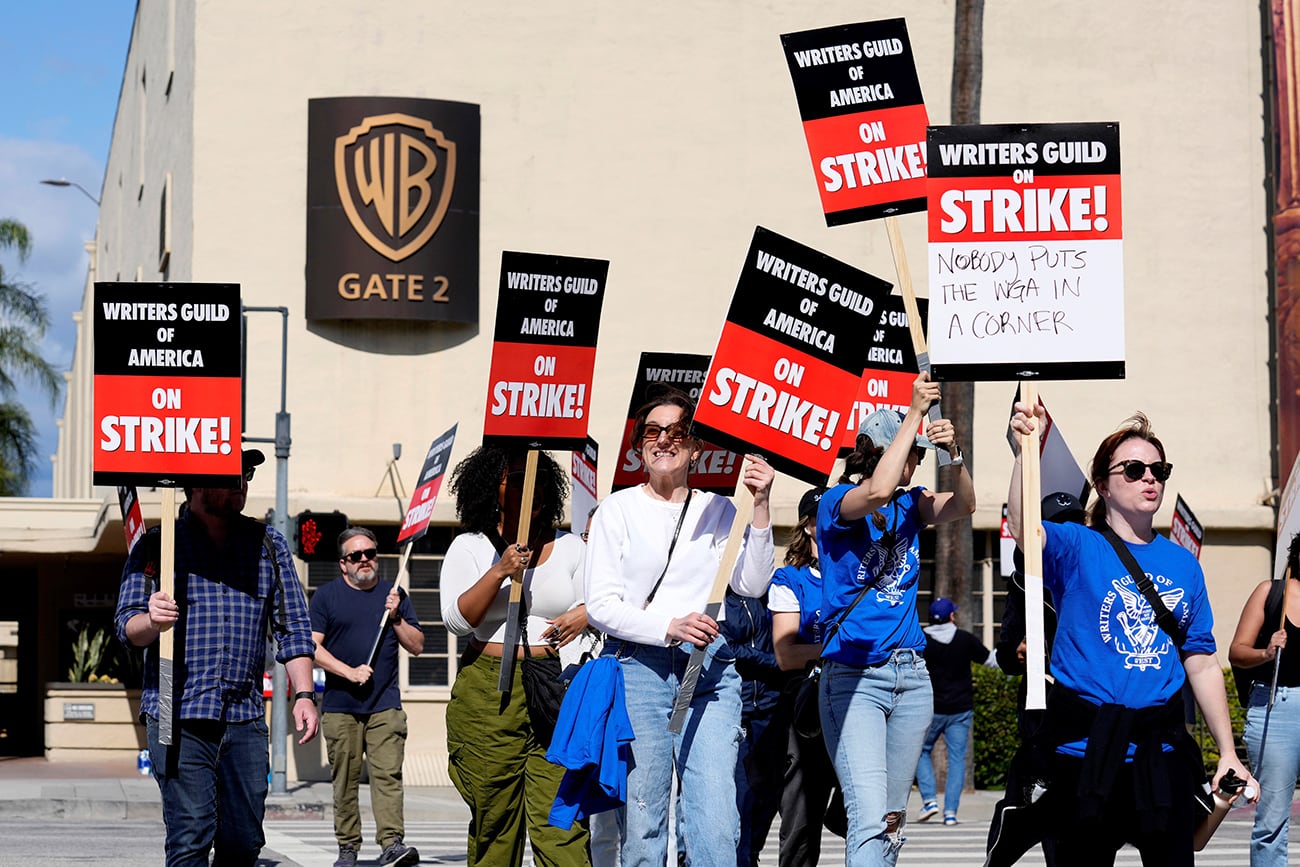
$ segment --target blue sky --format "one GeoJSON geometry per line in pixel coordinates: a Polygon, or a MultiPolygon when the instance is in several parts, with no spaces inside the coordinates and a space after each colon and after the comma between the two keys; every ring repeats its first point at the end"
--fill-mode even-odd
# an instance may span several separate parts
{"type": "MultiPolygon", "coordinates": [[[[45,295],[53,323],[43,345],[44,356],[60,371],[70,369],[75,334],[72,313],[80,308],[88,260],[83,244],[95,236],[96,206],[75,189],[39,185],[41,178],[64,178],[75,181],[99,198],[136,4],[135,0],[43,0],[0,5],[0,56],[5,59],[5,83],[0,120],[0,216],[21,221],[31,230],[35,249],[23,265],[11,254],[3,254],[4,271],[32,285],[45,295]]],[[[26,386],[17,395],[38,423],[40,463],[29,494],[49,497],[53,470],[48,457],[57,449],[56,419],[63,415],[63,395],[54,407],[26,386]]]]}

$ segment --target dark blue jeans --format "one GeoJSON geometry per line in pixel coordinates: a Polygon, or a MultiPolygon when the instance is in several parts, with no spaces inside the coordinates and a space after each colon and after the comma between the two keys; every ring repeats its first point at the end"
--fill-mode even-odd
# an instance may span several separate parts
{"type": "Polygon", "coordinates": [[[166,867],[207,867],[209,850],[215,848],[217,866],[254,865],[265,841],[262,826],[268,783],[268,729],[261,717],[241,724],[204,720],[178,720],[171,747],[159,744],[157,719],[147,719],[147,734],[154,776],[160,788],[166,832],[166,867]]]}

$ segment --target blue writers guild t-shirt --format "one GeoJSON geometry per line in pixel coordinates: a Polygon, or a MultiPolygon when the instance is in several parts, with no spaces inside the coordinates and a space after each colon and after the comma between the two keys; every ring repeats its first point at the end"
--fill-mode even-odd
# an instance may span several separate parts
{"type": "MultiPolygon", "coordinates": [[[[1177,645],[1156,623],[1154,611],[1109,543],[1100,533],[1079,525],[1045,523],[1044,584],[1057,601],[1058,625],[1052,651],[1051,668],[1056,680],[1094,704],[1113,703],[1137,709],[1164,704],[1181,689],[1186,678],[1177,645]]],[[[1124,543],[1152,581],[1158,594],[1188,635],[1182,651],[1189,653],[1214,653],[1213,617],[1200,564],[1190,552],[1160,535],[1148,544],[1124,543]]],[[[1082,756],[1086,740],[1060,748],[1063,753],[1082,756]]]]}
{"type": "Polygon", "coordinates": [[[797,634],[798,642],[804,644],[820,644],[822,639],[823,624],[820,617],[820,607],[822,603],[822,584],[819,571],[809,565],[796,567],[787,565],[777,569],[772,578],[772,585],[789,589],[798,603],[799,624],[797,634]]]}
{"type": "Polygon", "coordinates": [[[884,530],[876,527],[870,516],[851,521],[841,520],[840,505],[854,485],[840,484],[823,495],[818,510],[817,535],[823,594],[821,615],[824,631],[846,609],[866,584],[874,585],[826,642],[823,656],[841,663],[863,667],[882,663],[897,649],[923,650],[926,640],[915,611],[919,574],[919,531],[923,526],[917,505],[923,488],[919,486],[895,493],[894,499],[879,510],[887,522],[884,530]]]}
{"type": "MultiPolygon", "coordinates": [[[[391,582],[380,580],[370,590],[360,590],[349,586],[344,578],[340,577],[315,591],[310,604],[311,630],[323,634],[325,648],[340,661],[352,666],[364,664],[373,646],[385,608],[385,601],[392,587],[391,582]]],[[[398,644],[393,625],[385,625],[383,638],[373,666],[373,675],[364,685],[357,685],[327,672],[322,711],[367,714],[401,707],[398,680],[398,644]]],[[[403,594],[398,610],[405,621],[418,629],[419,623],[409,595],[403,594]]]]}

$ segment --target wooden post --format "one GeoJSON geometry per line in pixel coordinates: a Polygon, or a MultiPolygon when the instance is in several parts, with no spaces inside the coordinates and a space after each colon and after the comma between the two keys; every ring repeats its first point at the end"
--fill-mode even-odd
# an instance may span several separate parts
{"type": "Polygon", "coordinates": [[[1037,386],[1031,380],[1022,386],[1023,401],[1031,408],[1031,417],[1036,419],[1032,434],[1019,436],[1022,466],[1021,490],[1022,504],[1021,523],[1024,570],[1026,641],[1026,710],[1044,710],[1046,701],[1046,665],[1043,610],[1042,561],[1043,538],[1041,524],[1040,442],[1041,431],[1032,409],[1038,405],[1037,386]]]}
{"type": "MultiPolygon", "coordinates": [[[[165,624],[159,634],[158,654],[159,658],[158,700],[159,741],[163,745],[171,745],[173,741],[173,722],[175,714],[175,631],[170,624],[165,624]]],[[[175,507],[176,493],[174,487],[161,488],[161,519],[160,526],[161,538],[159,572],[159,590],[176,600],[175,581],[175,507]]]]}
{"type": "MultiPolygon", "coordinates": [[[[522,588],[525,569],[521,569],[512,576],[498,688],[499,692],[510,693],[515,665],[515,648],[519,642],[520,632],[520,607],[522,599],[522,588]]],[[[531,516],[539,457],[538,449],[530,449],[527,454],[524,483],[521,501],[516,544],[527,544],[531,531],[531,516]]]]}
{"type": "MultiPolygon", "coordinates": [[[[743,469],[733,500],[736,504],[736,509],[726,546],[703,614],[717,620],[725,599],[725,595],[744,537],[745,532],[752,519],[754,505],[753,500],[743,482],[744,473],[743,469]]],[[[707,648],[694,647],[688,662],[673,709],[668,728],[671,733],[681,733],[704,662],[707,648]]]]}
{"type": "MultiPolygon", "coordinates": [[[[894,260],[912,342],[918,365],[918,371],[924,373],[930,370],[927,345],[919,314],[900,228],[897,217],[891,216],[884,219],[894,260]]],[[[949,466],[952,458],[950,453],[945,449],[936,449],[936,457],[940,466],[949,466]]],[[[940,405],[938,401],[930,406],[927,416],[931,423],[942,417],[940,405]]]]}
{"type": "MultiPolygon", "coordinates": [[[[408,576],[408,563],[412,548],[412,543],[408,542],[404,547],[400,558],[398,572],[394,582],[394,588],[400,593],[408,576]]],[[[382,638],[390,617],[386,607],[380,616],[377,634],[371,650],[367,658],[367,664],[373,668],[382,638]]]]}

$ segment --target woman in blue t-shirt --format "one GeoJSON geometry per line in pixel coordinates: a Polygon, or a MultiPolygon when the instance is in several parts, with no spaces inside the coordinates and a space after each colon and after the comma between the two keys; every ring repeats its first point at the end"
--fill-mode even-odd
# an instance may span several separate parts
{"type": "MultiPolygon", "coordinates": [[[[1258,791],[1235,752],[1222,673],[1215,655],[1212,614],[1200,565],[1190,552],[1154,532],[1153,525],[1172,468],[1146,417],[1138,412],[1102,441],[1092,460],[1090,478],[1098,496],[1089,512],[1088,526],[1043,523],[1043,582],[1057,604],[1058,620],[1050,663],[1055,679],[1039,741],[1046,777],[1058,865],[1110,866],[1125,842],[1139,849],[1145,865],[1192,865],[1196,817],[1191,788],[1201,781],[1200,755],[1183,724],[1182,685],[1188,680],[1221,755],[1212,785],[1231,769],[1258,791]],[[1173,619],[1167,628],[1108,539],[1111,533],[1132,555],[1173,619]],[[1182,647],[1166,630],[1180,633],[1182,647]]],[[[1019,455],[1013,471],[1008,504],[1008,527],[1019,543],[1023,538],[1019,455]]],[[[1036,423],[1027,404],[1018,402],[1010,424],[1013,434],[1029,435],[1036,423]]],[[[1038,404],[1033,415],[1042,419],[1045,410],[1038,404]]]]}
{"type": "Polygon", "coordinates": [[[939,400],[939,388],[924,372],[914,381],[911,405],[905,416],[893,410],[876,410],[861,423],[854,450],[847,458],[841,481],[821,498],[817,521],[817,539],[823,586],[821,614],[824,634],[821,710],[823,733],[843,794],[848,821],[846,865],[893,865],[902,844],[907,799],[932,712],[932,691],[922,654],[925,641],[916,610],[920,529],[966,517],[975,510],[975,494],[949,419],[931,421],[924,438],[917,433],[929,406],[939,400]],[[935,493],[920,486],[908,487],[925,449],[944,448],[953,456],[953,492],[935,493]],[[837,628],[834,621],[847,611],[837,628]]]}

